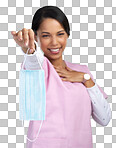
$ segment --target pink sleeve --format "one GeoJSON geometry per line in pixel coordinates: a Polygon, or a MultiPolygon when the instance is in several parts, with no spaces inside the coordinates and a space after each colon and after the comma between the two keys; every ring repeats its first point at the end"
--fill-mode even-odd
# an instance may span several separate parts
{"type": "MultiPolygon", "coordinates": [[[[97,85],[104,97],[106,100],[108,97],[106,93],[105,93],[101,87],[97,84],[97,85]]],[[[90,74],[92,80],[94,81],[93,75],[91,73],[87,65],[85,65],[86,67],[86,71],[89,75],[90,74]]]]}

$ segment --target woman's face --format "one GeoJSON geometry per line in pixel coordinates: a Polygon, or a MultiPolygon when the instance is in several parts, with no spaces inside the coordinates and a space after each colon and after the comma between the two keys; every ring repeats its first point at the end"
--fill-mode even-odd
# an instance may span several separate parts
{"type": "Polygon", "coordinates": [[[46,18],[41,24],[39,30],[37,32],[37,42],[39,38],[40,46],[40,48],[43,50],[44,54],[44,56],[48,57],[50,59],[54,59],[58,58],[62,56],[62,52],[63,52],[66,46],[68,36],[64,29],[58,21],[54,19],[48,18],[46,18]]]}

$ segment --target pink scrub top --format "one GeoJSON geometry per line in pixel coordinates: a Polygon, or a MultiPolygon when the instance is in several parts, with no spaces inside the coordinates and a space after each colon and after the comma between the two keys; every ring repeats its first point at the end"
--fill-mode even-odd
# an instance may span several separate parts
{"type": "MultiPolygon", "coordinates": [[[[29,142],[27,139],[27,148],[93,148],[92,139],[92,135],[91,120],[92,110],[91,101],[89,95],[85,86],[81,83],[76,82],[74,83],[67,81],[62,81],[61,78],[56,71],[53,66],[50,62],[46,57],[44,57],[44,61],[42,66],[45,72],[46,94],[46,116],[37,139],[35,142],[29,142]]],[[[34,139],[36,136],[41,123],[41,121],[30,121],[27,135],[30,139],[34,139]]],[[[65,61],[66,65],[73,70],[91,74],[90,75],[93,80],[93,77],[90,72],[87,66],[85,65],[81,65],[72,63],[65,61]]],[[[105,98],[107,97],[107,96],[100,87],[99,87],[105,98]]]]}

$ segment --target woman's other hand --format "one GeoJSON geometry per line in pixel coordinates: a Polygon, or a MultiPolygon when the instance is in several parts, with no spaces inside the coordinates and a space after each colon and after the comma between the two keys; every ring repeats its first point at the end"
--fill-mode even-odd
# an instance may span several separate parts
{"type": "Polygon", "coordinates": [[[34,33],[32,29],[28,29],[24,28],[23,29],[19,31],[16,33],[15,31],[11,31],[11,33],[16,43],[21,47],[22,47],[23,52],[26,53],[28,48],[30,48],[29,52],[28,53],[28,54],[32,54],[35,50],[34,37],[34,33]]]}
{"type": "Polygon", "coordinates": [[[54,67],[56,71],[60,77],[64,77],[60,79],[62,79],[62,81],[68,81],[74,83],[75,82],[79,82],[84,84],[87,88],[94,86],[95,84],[91,78],[89,79],[91,80],[88,80],[84,83],[83,83],[84,79],[84,74],[86,73],[75,71],[66,66],[65,69],[54,66],[54,67]]]}
{"type": "Polygon", "coordinates": [[[83,82],[83,79],[84,73],[75,71],[66,66],[64,70],[64,68],[60,68],[56,66],[54,66],[54,67],[56,71],[60,77],[64,77],[61,79],[64,81],[77,82],[83,82]]]}

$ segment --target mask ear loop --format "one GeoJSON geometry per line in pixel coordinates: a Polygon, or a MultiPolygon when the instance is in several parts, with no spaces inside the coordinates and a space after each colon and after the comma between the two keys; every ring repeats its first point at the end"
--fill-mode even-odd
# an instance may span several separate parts
{"type": "Polygon", "coordinates": [[[23,61],[22,68],[20,69],[24,69],[24,65],[27,57],[27,54],[29,50],[29,48],[28,48],[26,53],[25,56],[24,63],[23,61]]]}
{"type": "MultiPolygon", "coordinates": [[[[27,57],[27,54],[29,50],[29,49],[28,47],[26,54],[25,53],[25,58],[23,64],[22,65],[22,69],[24,69],[24,65],[27,57]]],[[[42,69],[43,69],[39,58],[37,58],[39,64],[41,68],[42,69]]],[[[37,48],[37,44],[34,40],[34,42],[36,45],[37,48]]],[[[37,57],[37,56],[36,55],[36,57],[37,57]]]]}
{"type": "MultiPolygon", "coordinates": [[[[35,140],[37,139],[41,129],[43,122],[43,120],[42,120],[37,134],[35,138],[36,139],[30,139],[26,136],[26,139],[31,142],[37,141],[35,140]]],[[[24,65],[27,57],[27,54],[29,50],[29,48],[28,48],[25,56],[24,63],[23,61],[22,68],[20,69],[24,69],[24,65]]],[[[22,117],[22,125],[24,129],[24,134],[26,135],[24,125],[23,115],[21,115],[22,117]]],[[[38,62],[40,65],[41,69],[43,69],[39,58],[37,58],[38,62]]],[[[36,55],[36,57],[37,57],[37,56],[36,55]]]]}

